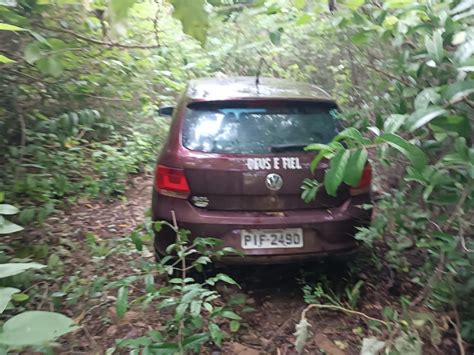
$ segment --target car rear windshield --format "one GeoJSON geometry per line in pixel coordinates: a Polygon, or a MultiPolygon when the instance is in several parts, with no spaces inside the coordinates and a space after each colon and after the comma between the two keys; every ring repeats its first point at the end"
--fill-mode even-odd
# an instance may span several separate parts
{"type": "Polygon", "coordinates": [[[274,102],[264,103],[239,101],[241,102],[212,102],[191,104],[187,108],[182,136],[183,145],[190,150],[214,153],[261,154],[281,151],[296,150],[302,150],[307,145],[313,143],[329,143],[337,133],[336,106],[332,104],[308,102],[274,102]]]}

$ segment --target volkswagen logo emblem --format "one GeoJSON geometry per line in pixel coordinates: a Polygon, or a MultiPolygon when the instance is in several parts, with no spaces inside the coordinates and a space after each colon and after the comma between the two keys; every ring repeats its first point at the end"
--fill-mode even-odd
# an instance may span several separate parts
{"type": "Polygon", "coordinates": [[[268,189],[275,191],[280,190],[283,185],[283,180],[281,176],[275,173],[271,173],[267,175],[265,180],[265,184],[268,189]]]}

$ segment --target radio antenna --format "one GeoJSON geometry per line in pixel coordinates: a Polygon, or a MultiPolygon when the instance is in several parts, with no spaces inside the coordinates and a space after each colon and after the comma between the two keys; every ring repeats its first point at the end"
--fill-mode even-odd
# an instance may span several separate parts
{"type": "Polygon", "coordinates": [[[264,64],[268,67],[269,67],[268,63],[266,61],[262,55],[261,55],[258,66],[256,74],[255,84],[258,88],[258,86],[260,83],[260,76],[262,72],[262,69],[264,64]]]}

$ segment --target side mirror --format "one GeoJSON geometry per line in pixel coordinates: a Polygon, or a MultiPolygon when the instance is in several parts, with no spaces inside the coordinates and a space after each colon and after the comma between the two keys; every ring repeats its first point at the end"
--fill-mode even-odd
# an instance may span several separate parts
{"type": "Polygon", "coordinates": [[[171,116],[173,115],[174,107],[170,106],[163,106],[165,107],[160,107],[158,110],[158,114],[162,116],[171,116]]]}

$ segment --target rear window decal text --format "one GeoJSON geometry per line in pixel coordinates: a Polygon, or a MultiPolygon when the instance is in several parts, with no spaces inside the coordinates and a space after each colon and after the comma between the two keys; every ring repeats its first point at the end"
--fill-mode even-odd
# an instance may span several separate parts
{"type": "Polygon", "coordinates": [[[298,157],[275,157],[271,158],[267,157],[268,158],[247,158],[247,168],[250,170],[269,170],[273,169],[292,170],[297,170],[302,169],[300,162],[298,157]]]}

